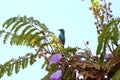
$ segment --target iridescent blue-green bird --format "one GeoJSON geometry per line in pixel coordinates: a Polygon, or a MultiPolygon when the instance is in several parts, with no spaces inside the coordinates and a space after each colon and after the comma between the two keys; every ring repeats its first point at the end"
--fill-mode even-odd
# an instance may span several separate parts
{"type": "Polygon", "coordinates": [[[60,42],[63,46],[64,48],[65,42],[65,30],[63,29],[59,29],[60,33],[59,36],[59,40],[60,42]]]}

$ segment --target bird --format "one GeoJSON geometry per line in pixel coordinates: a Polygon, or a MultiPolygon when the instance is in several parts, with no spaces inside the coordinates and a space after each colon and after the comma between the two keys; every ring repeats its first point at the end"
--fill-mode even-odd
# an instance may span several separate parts
{"type": "Polygon", "coordinates": [[[63,46],[64,48],[65,42],[65,30],[63,29],[59,29],[60,33],[59,36],[59,40],[60,42],[63,46]]]}

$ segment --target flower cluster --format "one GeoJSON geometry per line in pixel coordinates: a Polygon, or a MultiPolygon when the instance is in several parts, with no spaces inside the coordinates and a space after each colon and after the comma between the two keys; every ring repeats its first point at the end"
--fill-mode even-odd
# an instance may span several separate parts
{"type": "MultiPolygon", "coordinates": [[[[50,63],[54,64],[59,63],[62,57],[62,55],[60,54],[54,54],[50,59],[50,63]]],[[[51,77],[50,75],[50,80],[60,80],[61,74],[62,76],[62,71],[60,70],[55,71],[57,72],[52,73],[51,77]]]]}

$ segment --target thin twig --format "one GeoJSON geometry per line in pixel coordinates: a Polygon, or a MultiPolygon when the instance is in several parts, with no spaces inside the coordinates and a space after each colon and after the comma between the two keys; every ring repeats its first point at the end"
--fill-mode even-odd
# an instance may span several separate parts
{"type": "Polygon", "coordinates": [[[107,44],[108,47],[111,53],[114,55],[114,54],[109,44],[107,44]]]}

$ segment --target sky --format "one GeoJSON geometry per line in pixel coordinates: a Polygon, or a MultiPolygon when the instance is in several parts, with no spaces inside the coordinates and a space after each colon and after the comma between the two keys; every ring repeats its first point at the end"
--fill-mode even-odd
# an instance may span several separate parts
{"type": "MultiPolygon", "coordinates": [[[[6,21],[9,18],[20,15],[21,16],[27,15],[25,16],[30,17],[32,17],[31,16],[38,20],[42,23],[46,24],[46,25],[49,29],[51,31],[57,36],[59,35],[58,29],[62,28],[65,29],[65,33],[66,41],[65,47],[69,46],[74,47],[78,46],[82,48],[85,48],[85,46],[83,42],[88,41],[89,41],[90,44],[89,47],[91,50],[93,54],[95,54],[97,45],[97,37],[96,28],[94,24],[95,19],[93,18],[92,11],[89,10],[90,5],[90,1],[86,0],[85,1],[77,0],[1,0],[0,3],[0,29],[2,29],[2,23],[6,21]]],[[[41,66],[43,62],[43,59],[38,59],[32,66],[28,66],[25,70],[21,69],[19,73],[17,75],[14,71],[13,74],[11,77],[9,77],[5,74],[1,79],[2,80],[39,80],[43,77],[45,76],[46,72],[44,69],[41,69],[41,66]]],[[[0,53],[0,64],[2,64],[12,58],[18,58],[19,56],[23,56],[27,53],[30,52],[34,52],[34,49],[32,49],[22,46],[10,46],[9,43],[8,43],[4,45],[3,42],[3,37],[1,37],[0,40],[0,48],[1,46],[0,53]]],[[[113,3],[112,7],[114,16],[117,17],[120,15],[120,7],[119,5],[120,1],[108,0],[111,1],[113,3]]]]}

